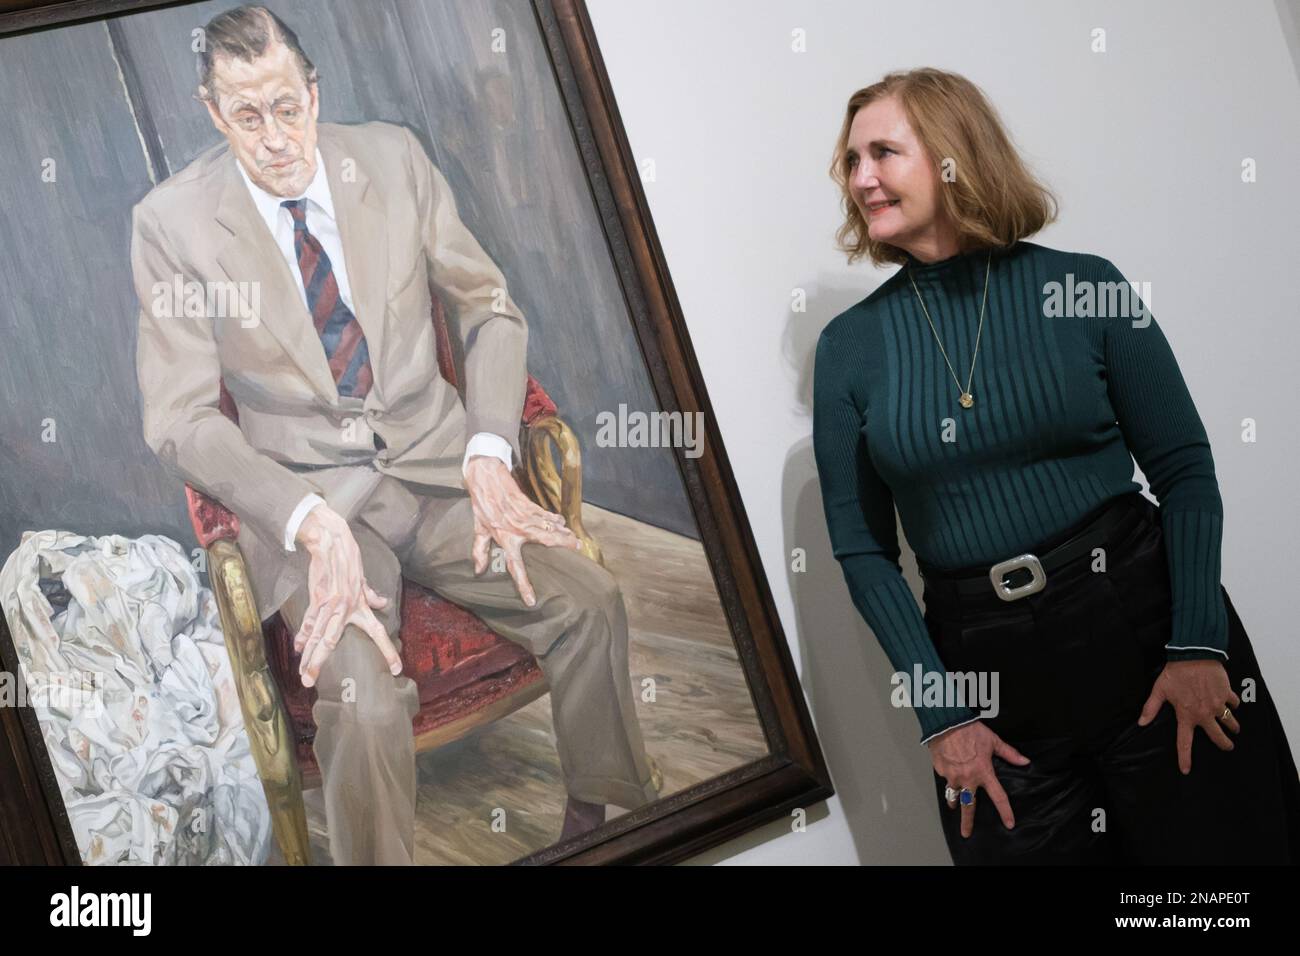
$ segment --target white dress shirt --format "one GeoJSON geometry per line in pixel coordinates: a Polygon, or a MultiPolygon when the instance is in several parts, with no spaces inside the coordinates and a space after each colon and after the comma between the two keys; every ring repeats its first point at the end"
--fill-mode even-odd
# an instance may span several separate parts
{"type": "MultiPolygon", "coordinates": [[[[301,275],[294,242],[294,226],[292,214],[280,204],[288,199],[307,199],[306,224],[312,235],[316,237],[330,260],[341,300],[355,314],[341,240],[323,161],[319,148],[316,152],[316,171],[312,180],[300,195],[293,197],[278,197],[267,192],[253,182],[240,162],[236,164],[260,215],[274,239],[292,274],[298,277],[297,288],[305,307],[307,303],[304,279],[301,275]]],[[[512,466],[512,450],[509,442],[501,436],[481,431],[469,439],[462,465],[463,474],[471,457],[481,455],[499,458],[509,470],[512,466]]],[[[296,551],[295,539],[302,522],[314,506],[325,502],[319,495],[309,494],[297,505],[285,527],[283,543],[286,551],[296,551]]]]}

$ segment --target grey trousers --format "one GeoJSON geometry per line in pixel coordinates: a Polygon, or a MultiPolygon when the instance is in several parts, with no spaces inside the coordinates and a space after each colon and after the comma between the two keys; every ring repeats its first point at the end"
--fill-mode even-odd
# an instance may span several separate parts
{"type": "MultiPolygon", "coordinates": [[[[548,681],[558,755],[568,794],[584,801],[634,808],[656,799],[635,709],[628,662],[626,609],[617,582],[604,568],[577,552],[528,542],[520,550],[538,602],[531,609],[523,603],[508,572],[489,569],[475,577],[472,558],[473,516],[469,495],[461,491],[423,488],[385,475],[349,523],[363,559],[367,582],[390,603],[374,612],[398,648],[400,593],[404,576],[478,615],[490,629],[534,653],[548,681]]],[[[314,751],[321,768],[331,853],[336,864],[411,864],[413,855],[416,784],[413,720],[419,709],[416,683],[407,675],[392,676],[374,642],[362,630],[349,625],[318,675],[314,751]]],[[[305,585],[280,610],[295,633],[308,607],[309,595],[305,585]]]]}

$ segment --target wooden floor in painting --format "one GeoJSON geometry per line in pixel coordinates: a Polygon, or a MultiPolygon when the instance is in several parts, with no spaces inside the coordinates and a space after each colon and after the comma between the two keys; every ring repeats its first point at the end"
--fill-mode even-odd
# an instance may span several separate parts
{"type": "MultiPolygon", "coordinates": [[[[647,753],[656,760],[664,776],[662,798],[762,756],[768,752],[701,544],[691,539],[588,504],[583,512],[587,530],[601,545],[609,571],[622,583],[629,620],[631,673],[647,753]],[[657,699],[652,703],[639,700],[642,678],[654,677],[657,699]]],[[[418,755],[415,863],[423,865],[504,864],[555,843],[561,828],[565,794],[555,749],[548,695],[442,749],[418,755]],[[492,828],[495,808],[504,810],[504,831],[492,828]]],[[[314,864],[330,865],[321,790],[305,792],[314,864]]],[[[268,864],[283,862],[277,849],[273,849],[268,864]]],[[[610,819],[624,811],[610,806],[610,819]]]]}

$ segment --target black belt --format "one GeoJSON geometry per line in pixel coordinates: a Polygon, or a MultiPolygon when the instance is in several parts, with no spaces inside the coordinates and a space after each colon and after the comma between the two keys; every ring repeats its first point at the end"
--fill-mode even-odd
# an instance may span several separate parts
{"type": "Polygon", "coordinates": [[[1147,500],[1136,492],[1131,495],[1119,496],[1101,507],[1095,515],[1085,518],[1067,538],[1042,555],[1027,552],[986,567],[982,566],[946,571],[927,566],[918,560],[918,566],[929,588],[944,591],[954,589],[959,597],[976,597],[993,593],[1004,601],[1015,601],[1043,590],[1049,574],[1107,544],[1113,533],[1127,521],[1132,521],[1147,500]],[[1016,571],[1029,573],[1031,579],[1021,584],[1009,585],[1006,578],[1016,571]]]}

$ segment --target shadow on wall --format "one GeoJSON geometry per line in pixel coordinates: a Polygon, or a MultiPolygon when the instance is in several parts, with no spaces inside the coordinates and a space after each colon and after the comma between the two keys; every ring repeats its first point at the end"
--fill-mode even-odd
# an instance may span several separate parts
{"type": "MultiPolygon", "coordinates": [[[[833,556],[824,514],[811,436],[794,444],[787,452],[782,477],[784,560],[794,608],[802,669],[801,678],[861,864],[950,865],[952,861],[941,831],[933,783],[934,773],[928,749],[920,744],[920,728],[913,711],[890,703],[892,664],[852,602],[838,561],[833,556]],[[801,547],[807,560],[804,571],[792,571],[791,552],[801,547]]],[[[809,283],[807,313],[791,315],[783,342],[784,355],[795,375],[798,403],[808,416],[810,432],[814,355],[820,330],[835,316],[868,295],[873,290],[825,283],[809,283]]],[[[923,593],[914,557],[898,528],[902,565],[915,597],[923,593]]]]}

